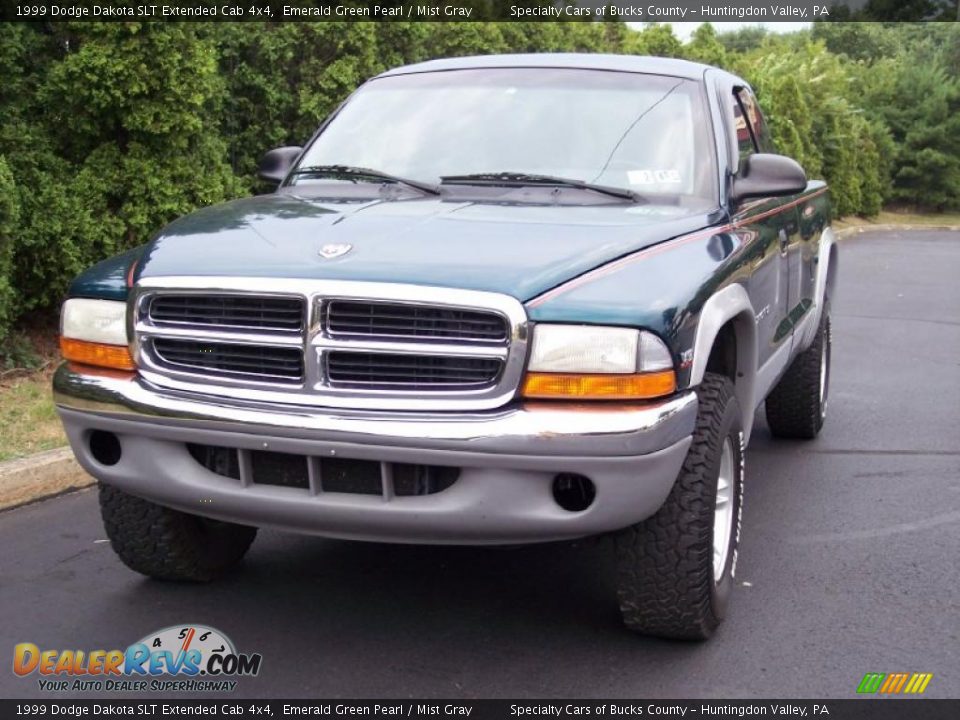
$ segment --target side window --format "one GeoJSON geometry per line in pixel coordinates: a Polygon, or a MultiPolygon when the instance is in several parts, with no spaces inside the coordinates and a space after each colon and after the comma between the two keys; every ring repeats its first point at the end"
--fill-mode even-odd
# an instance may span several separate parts
{"type": "Polygon", "coordinates": [[[736,97],[735,114],[737,121],[738,140],[741,144],[741,157],[743,157],[743,141],[740,136],[742,123],[747,140],[751,140],[754,147],[760,152],[771,153],[776,151],[770,135],[767,123],[753,93],[743,87],[734,91],[736,97]]]}

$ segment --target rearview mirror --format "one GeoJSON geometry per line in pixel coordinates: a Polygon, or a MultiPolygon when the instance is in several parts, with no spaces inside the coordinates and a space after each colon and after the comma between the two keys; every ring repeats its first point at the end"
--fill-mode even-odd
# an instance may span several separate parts
{"type": "Polygon", "coordinates": [[[742,159],[739,173],[734,180],[731,192],[731,201],[736,202],[747,198],[780,196],[797,194],[806,190],[807,182],[805,171],[797,162],[790,158],[774,154],[754,154],[742,159]]]}
{"type": "Polygon", "coordinates": [[[302,151],[302,146],[285,146],[268,151],[262,158],[258,167],[258,177],[266,181],[279,184],[283,180],[302,151]]]}

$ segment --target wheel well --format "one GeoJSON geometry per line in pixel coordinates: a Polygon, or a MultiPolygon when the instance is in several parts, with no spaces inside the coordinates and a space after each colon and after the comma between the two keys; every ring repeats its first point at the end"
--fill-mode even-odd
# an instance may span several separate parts
{"type": "Polygon", "coordinates": [[[737,339],[733,321],[731,320],[722,326],[716,336],[706,366],[706,371],[727,376],[736,386],[738,374],[737,339]]]}

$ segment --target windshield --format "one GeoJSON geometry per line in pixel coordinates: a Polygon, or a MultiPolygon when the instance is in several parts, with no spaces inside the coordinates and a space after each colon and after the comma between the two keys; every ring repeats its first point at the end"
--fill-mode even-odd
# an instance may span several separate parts
{"type": "MultiPolygon", "coordinates": [[[[474,69],[392,76],[371,81],[355,93],[308,149],[299,167],[338,165],[368,168],[421,182],[439,183],[443,177],[506,172],[554,176],[627,189],[643,197],[662,195],[675,199],[710,200],[716,198],[713,152],[703,99],[697,82],[678,78],[606,71],[540,68],[474,69]]],[[[330,178],[319,178],[306,174],[293,177],[292,184],[330,182],[330,178]]]]}

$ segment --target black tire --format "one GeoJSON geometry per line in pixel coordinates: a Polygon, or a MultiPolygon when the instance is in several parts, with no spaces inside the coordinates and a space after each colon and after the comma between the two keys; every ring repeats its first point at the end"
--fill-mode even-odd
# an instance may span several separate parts
{"type": "Polygon", "coordinates": [[[736,566],[740,532],[743,484],[744,439],[740,410],[731,380],[709,372],[698,389],[699,409],[693,440],[677,480],[664,504],[654,516],[619,532],[615,537],[618,576],[617,589],[621,614],[628,628],[644,634],[677,639],[705,639],[711,636],[725,615],[736,566]],[[715,506],[724,440],[729,440],[732,464],[732,514],[725,561],[719,577],[715,577],[713,542],[715,506]]]}
{"type": "Polygon", "coordinates": [[[99,499],[104,525],[113,550],[129,568],[144,575],[161,580],[204,582],[214,579],[239,563],[255,538],[256,528],[212,520],[177,511],[129,494],[109,485],[100,484],[99,499]]]}
{"type": "Polygon", "coordinates": [[[783,377],[766,398],[765,407],[768,426],[775,437],[794,439],[813,439],[819,434],[824,422],[829,392],[831,349],[831,336],[829,312],[825,311],[811,346],[795,358],[783,377]],[[821,378],[823,383],[823,391],[821,394],[821,378]]]}

